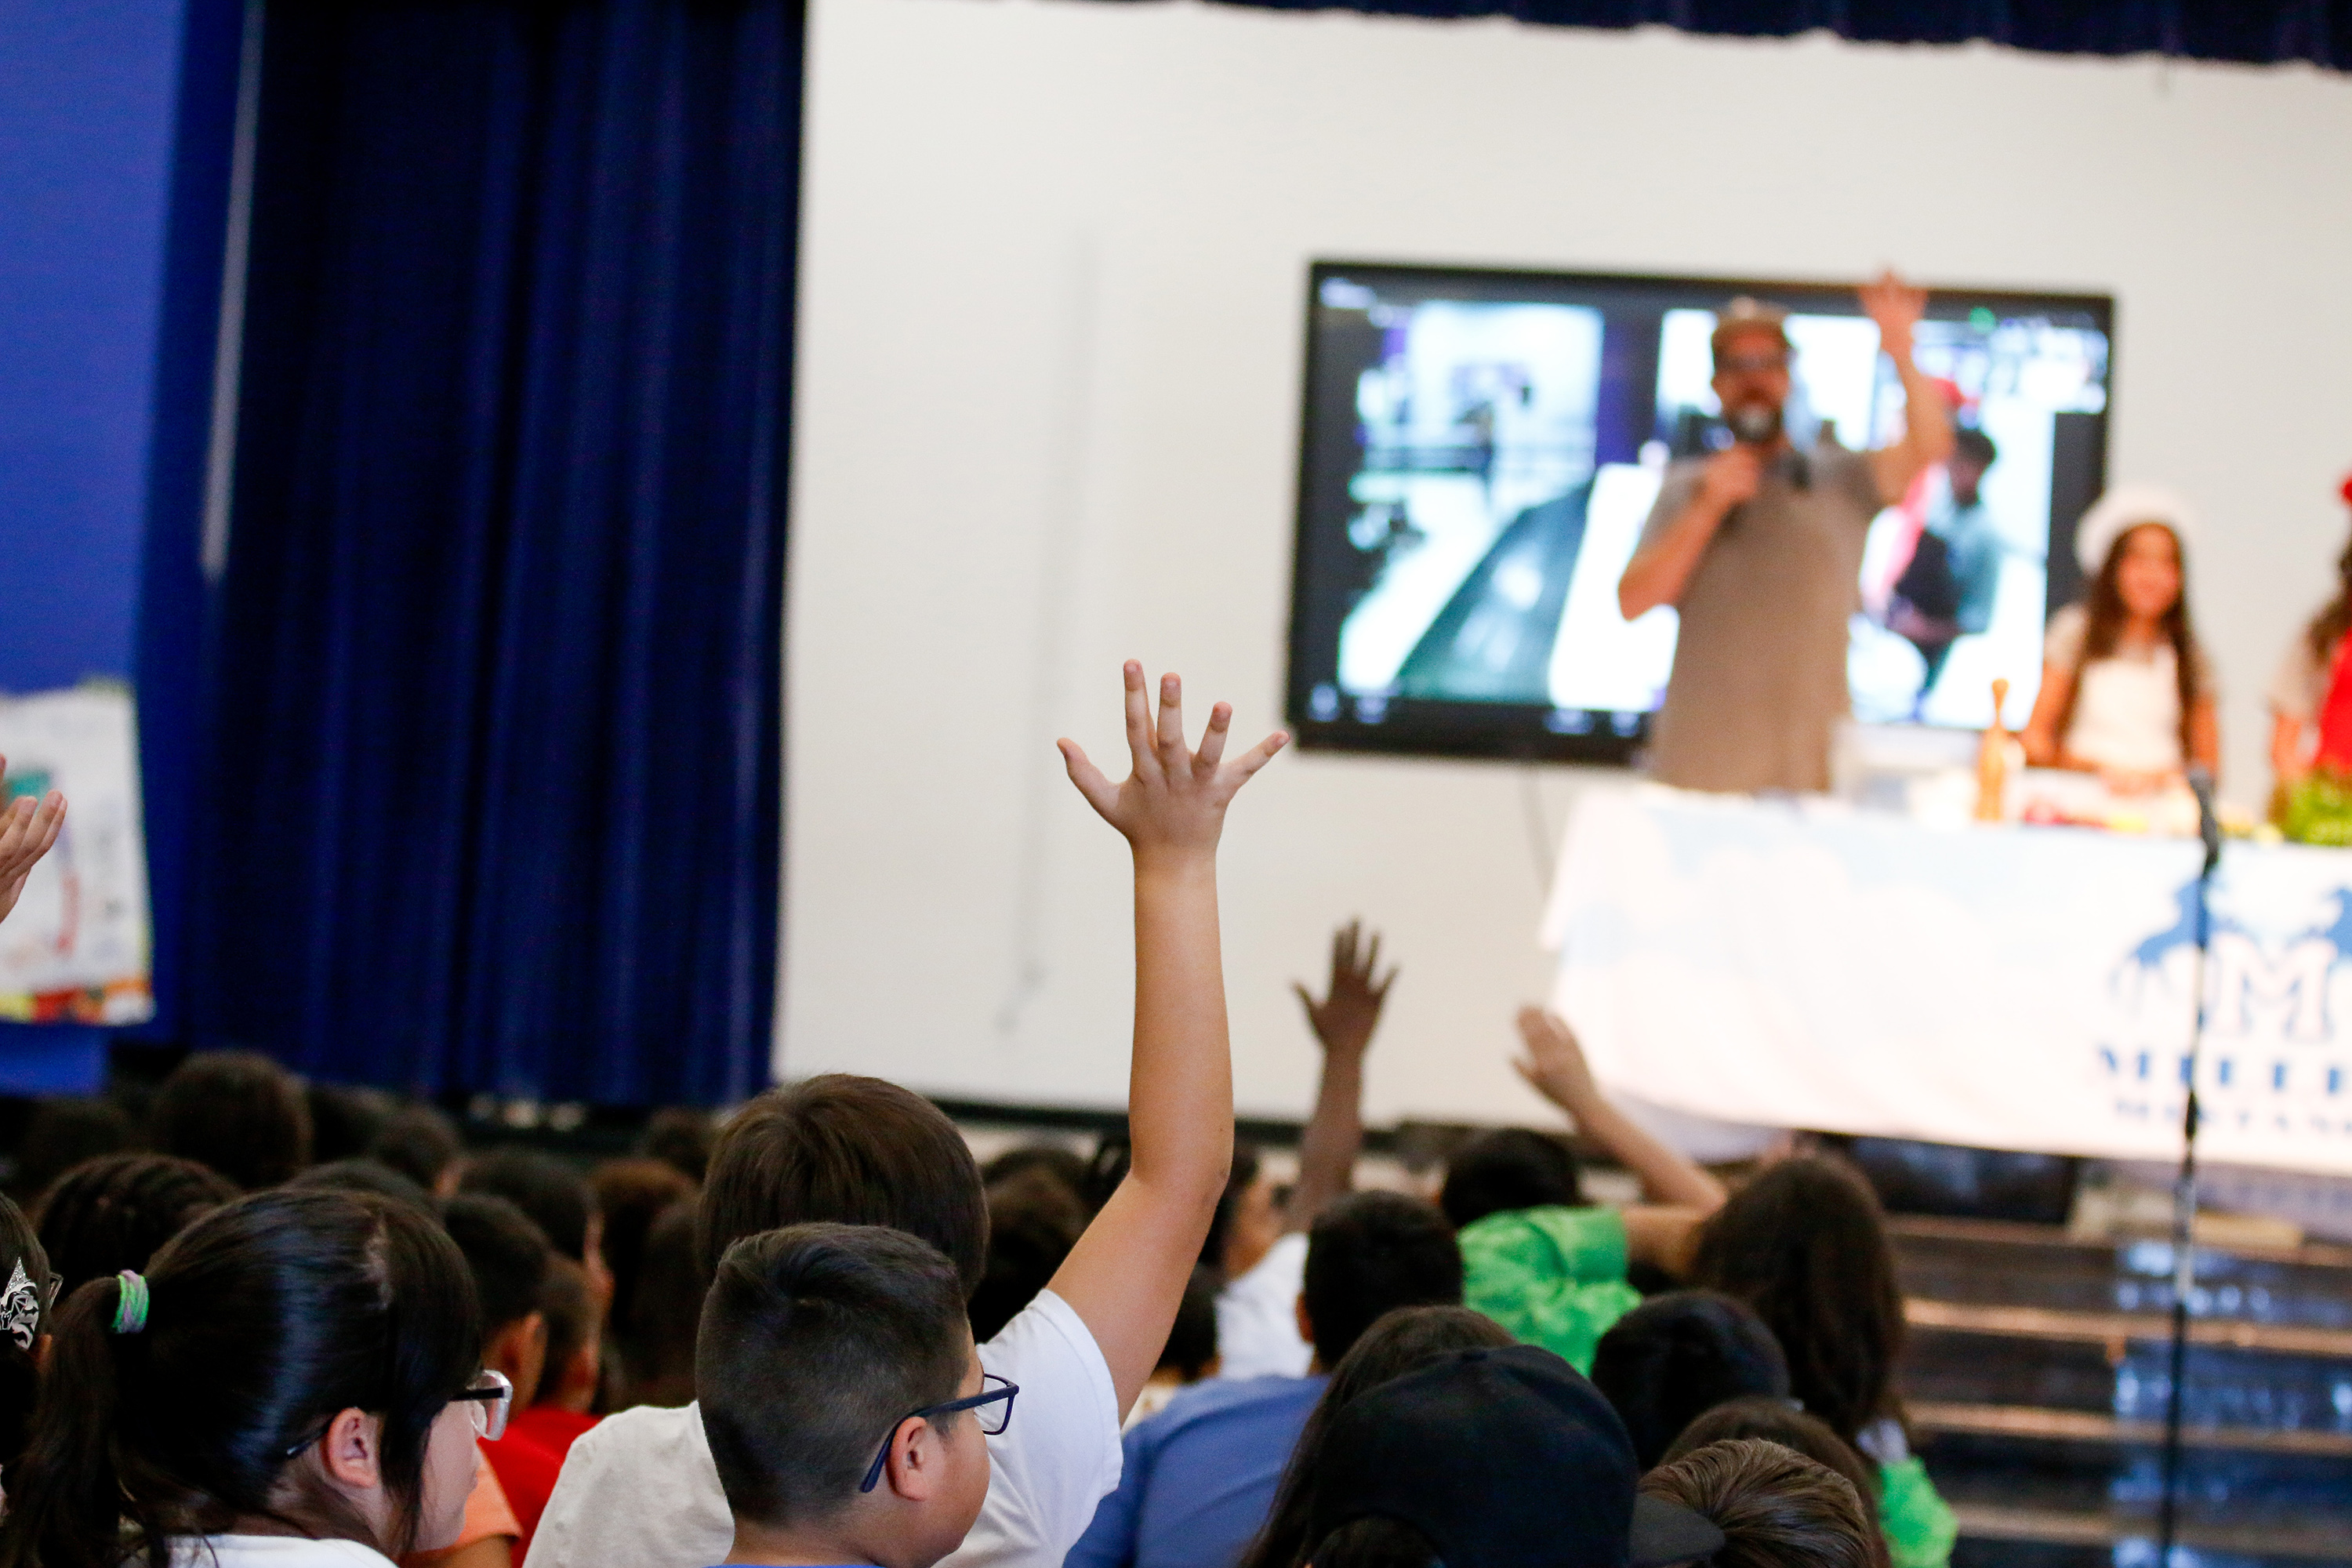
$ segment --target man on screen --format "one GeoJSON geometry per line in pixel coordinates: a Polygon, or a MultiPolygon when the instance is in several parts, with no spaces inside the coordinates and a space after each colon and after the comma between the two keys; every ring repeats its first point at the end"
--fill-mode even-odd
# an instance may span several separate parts
{"type": "Polygon", "coordinates": [[[1681,623],[1667,690],[1654,730],[1650,771],[1662,782],[1701,790],[1827,789],[1832,733],[1847,709],[1847,620],[1858,605],[1861,557],[1871,519],[1952,449],[1952,426],[1942,395],[1912,362],[1912,333],[1927,299],[1888,272],[1859,293],[1906,389],[1906,431],[1893,446],[1858,455],[1828,441],[1805,453],[1793,447],[1781,425],[1790,388],[1790,347],[1781,311],[1742,299],[1723,312],[1712,338],[1715,392],[1734,442],[1721,451],[1672,464],[1618,591],[1621,611],[1629,621],[1663,604],[1676,606],[1681,623]]]}

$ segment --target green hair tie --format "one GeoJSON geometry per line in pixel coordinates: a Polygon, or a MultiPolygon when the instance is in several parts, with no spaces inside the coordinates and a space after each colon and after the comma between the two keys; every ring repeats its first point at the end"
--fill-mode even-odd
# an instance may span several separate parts
{"type": "Polygon", "coordinates": [[[115,1334],[133,1334],[142,1331],[146,1325],[150,1302],[149,1287],[143,1277],[137,1272],[127,1269],[118,1272],[119,1290],[118,1303],[111,1327],[115,1334]]]}

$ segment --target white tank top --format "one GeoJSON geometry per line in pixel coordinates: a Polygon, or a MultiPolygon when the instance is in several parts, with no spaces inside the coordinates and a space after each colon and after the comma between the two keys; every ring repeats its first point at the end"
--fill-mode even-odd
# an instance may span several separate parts
{"type": "Polygon", "coordinates": [[[2066,750],[2088,763],[2120,771],[2157,772],[2180,769],[2184,763],[2179,739],[2180,714],[2176,654],[2170,646],[2161,646],[2149,658],[2106,658],[2081,666],[2071,726],[2063,742],[2066,750]]]}

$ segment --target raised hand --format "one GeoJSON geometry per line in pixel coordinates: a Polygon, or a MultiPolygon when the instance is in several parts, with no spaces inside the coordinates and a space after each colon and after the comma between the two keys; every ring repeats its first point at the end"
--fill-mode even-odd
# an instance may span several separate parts
{"type": "Polygon", "coordinates": [[[1138,860],[1213,858],[1226,806],[1244,784],[1287,742],[1287,733],[1278,730],[1233,761],[1223,758],[1232,715],[1229,703],[1214,704],[1197,752],[1187,748],[1181,708],[1181,681],[1172,672],[1161,678],[1157,714],[1152,710],[1141,665],[1132,659],[1124,665],[1127,738],[1131,756],[1131,774],[1114,785],[1074,741],[1064,737],[1058,743],[1072,782],[1100,816],[1128,839],[1138,860]]]}
{"type": "Polygon", "coordinates": [[[1599,1092],[1580,1045],[1567,1023],[1556,1015],[1535,1007],[1524,1007],[1517,1016],[1517,1024],[1527,1053],[1512,1062],[1517,1072],[1541,1094],[1573,1115],[1599,1100],[1599,1092]]]}
{"type": "Polygon", "coordinates": [[[1928,297],[1927,291],[1907,285],[1890,268],[1858,291],[1861,307],[1880,329],[1883,349],[1900,359],[1907,356],[1911,346],[1913,329],[1924,315],[1928,297]]]}
{"type": "MultiPolygon", "coordinates": [[[[61,794],[52,791],[37,802],[27,795],[0,807],[0,919],[5,919],[17,902],[33,865],[54,845],[66,817],[66,802],[61,794]]],[[[5,777],[5,758],[0,758],[0,777],[5,777]]]]}
{"type": "Polygon", "coordinates": [[[1319,1003],[1303,984],[1294,983],[1294,990],[1316,1035],[1327,1052],[1361,1054],[1368,1047],[1379,1021],[1385,997],[1399,971],[1392,963],[1385,974],[1378,974],[1381,939],[1377,931],[1363,942],[1360,921],[1352,920],[1333,934],[1329,978],[1325,997],[1319,1003]]]}

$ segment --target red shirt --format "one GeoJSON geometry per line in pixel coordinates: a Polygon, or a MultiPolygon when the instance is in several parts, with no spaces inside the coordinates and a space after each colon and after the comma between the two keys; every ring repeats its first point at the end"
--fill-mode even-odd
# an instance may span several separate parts
{"type": "Polygon", "coordinates": [[[546,1405],[537,1405],[513,1412],[501,1440],[481,1446],[512,1509],[520,1531],[514,1547],[514,1563],[522,1563],[572,1441],[596,1423],[598,1417],[546,1405]]]}

